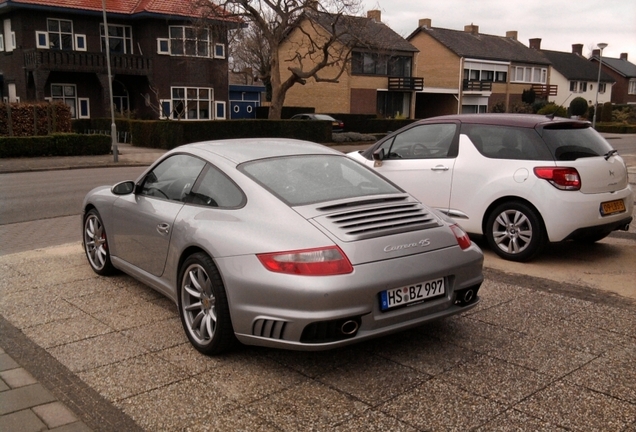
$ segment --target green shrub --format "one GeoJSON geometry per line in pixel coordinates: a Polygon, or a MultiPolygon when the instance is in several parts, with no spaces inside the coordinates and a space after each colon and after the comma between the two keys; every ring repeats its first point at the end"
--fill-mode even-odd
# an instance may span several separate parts
{"type": "Polygon", "coordinates": [[[531,105],[535,102],[536,96],[536,92],[531,88],[527,90],[523,90],[521,98],[524,103],[531,105]]]}
{"type": "Polygon", "coordinates": [[[557,105],[553,103],[548,103],[536,113],[542,115],[547,115],[554,114],[555,116],[562,117],[567,117],[567,112],[565,108],[559,105],[557,105]]]}
{"type": "Polygon", "coordinates": [[[489,111],[492,113],[504,113],[506,112],[506,108],[505,103],[506,102],[500,101],[494,104],[493,104],[489,111]]]}
{"type": "Polygon", "coordinates": [[[612,120],[612,103],[610,102],[605,102],[603,105],[603,110],[601,114],[602,115],[597,114],[597,121],[607,122],[611,122],[612,120]]]}
{"type": "Polygon", "coordinates": [[[510,106],[510,108],[509,112],[512,113],[516,113],[529,114],[533,113],[533,109],[531,105],[527,103],[515,103],[510,106]]]}
{"type": "Polygon", "coordinates": [[[0,158],[23,157],[60,156],[97,155],[108,154],[111,149],[111,141],[110,136],[104,135],[82,135],[65,133],[44,136],[28,137],[4,137],[0,136],[0,158]]]}
{"type": "Polygon", "coordinates": [[[537,113],[548,104],[548,101],[544,99],[540,99],[536,101],[535,102],[532,106],[533,113],[537,113]]]}
{"type": "Polygon", "coordinates": [[[588,107],[587,100],[581,97],[575,97],[570,103],[569,110],[570,108],[570,114],[574,116],[582,116],[587,113],[588,107]]]}

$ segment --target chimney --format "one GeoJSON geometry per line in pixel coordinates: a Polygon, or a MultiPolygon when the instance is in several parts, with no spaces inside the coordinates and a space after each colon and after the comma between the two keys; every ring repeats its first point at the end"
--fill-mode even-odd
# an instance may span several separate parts
{"type": "Polygon", "coordinates": [[[575,54],[576,54],[582,57],[583,44],[572,44],[572,53],[575,54]]]}
{"type": "Polygon", "coordinates": [[[466,25],[464,28],[464,31],[472,34],[475,35],[479,34],[479,26],[475,25],[471,23],[470,25],[466,25]]]}
{"type": "Polygon", "coordinates": [[[506,38],[512,39],[516,41],[518,37],[518,32],[516,31],[507,31],[506,34],[506,38]]]}
{"type": "Polygon", "coordinates": [[[540,38],[532,38],[534,39],[529,39],[529,47],[532,49],[536,50],[540,50],[541,48],[541,43],[542,39],[540,38]]]}
{"type": "Polygon", "coordinates": [[[372,19],[377,22],[381,22],[381,11],[379,10],[371,10],[367,12],[367,18],[372,19]]]}
{"type": "Polygon", "coordinates": [[[430,18],[426,18],[424,19],[420,19],[418,25],[421,29],[421,27],[431,28],[432,26],[432,21],[430,18]]]}
{"type": "Polygon", "coordinates": [[[621,53],[620,55],[620,59],[626,61],[628,60],[628,53],[621,53]]]}
{"type": "Polygon", "coordinates": [[[600,57],[600,49],[594,49],[592,52],[592,57],[600,57]]]}

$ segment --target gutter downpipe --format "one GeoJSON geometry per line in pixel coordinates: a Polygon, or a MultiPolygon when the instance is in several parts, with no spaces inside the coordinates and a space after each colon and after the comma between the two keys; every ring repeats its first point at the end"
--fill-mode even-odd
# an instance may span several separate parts
{"type": "Polygon", "coordinates": [[[457,114],[461,114],[463,95],[463,71],[464,57],[460,57],[459,67],[459,83],[458,87],[459,91],[457,100],[458,100],[457,114]]]}

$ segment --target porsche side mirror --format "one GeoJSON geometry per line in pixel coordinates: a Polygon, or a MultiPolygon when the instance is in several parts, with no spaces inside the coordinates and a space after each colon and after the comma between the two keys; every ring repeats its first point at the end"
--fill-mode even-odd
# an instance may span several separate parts
{"type": "Polygon", "coordinates": [[[127,195],[133,193],[135,189],[135,182],[133,181],[125,181],[116,184],[111,188],[111,192],[115,195],[127,195]]]}

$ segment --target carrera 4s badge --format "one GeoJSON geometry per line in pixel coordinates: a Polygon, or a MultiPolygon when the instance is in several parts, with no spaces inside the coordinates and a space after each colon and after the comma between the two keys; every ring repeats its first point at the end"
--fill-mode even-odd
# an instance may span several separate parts
{"type": "Polygon", "coordinates": [[[390,252],[408,249],[416,247],[425,247],[430,245],[431,244],[430,239],[424,239],[417,242],[404,244],[400,245],[388,245],[384,248],[384,252],[390,252]]]}

